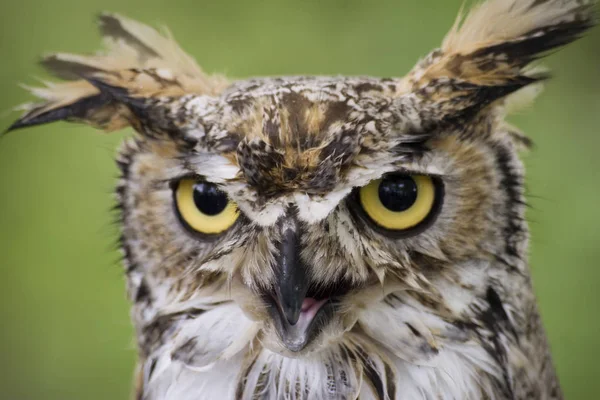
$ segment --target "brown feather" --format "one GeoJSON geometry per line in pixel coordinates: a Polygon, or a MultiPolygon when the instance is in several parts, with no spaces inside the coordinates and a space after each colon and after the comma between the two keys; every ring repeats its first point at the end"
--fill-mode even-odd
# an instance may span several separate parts
{"type": "Polygon", "coordinates": [[[80,55],[64,53],[56,53],[45,57],[41,62],[42,66],[54,75],[69,82],[61,83],[46,83],[46,87],[34,88],[27,88],[43,102],[23,105],[19,108],[26,112],[10,129],[12,129],[60,120],[67,120],[83,122],[108,131],[119,129],[129,125],[132,116],[128,109],[117,101],[101,94],[98,88],[91,84],[87,79],[92,79],[102,81],[112,86],[125,89],[131,96],[145,98],[160,96],[181,96],[187,94],[197,94],[216,95],[229,84],[223,76],[205,74],[192,57],[187,54],[181,49],[168,32],[164,36],[152,28],[135,21],[113,14],[104,14],[99,17],[100,29],[103,35],[106,51],[92,55],[80,55]]]}
{"type": "MultiPolygon", "coordinates": [[[[490,109],[489,105],[500,106],[511,105],[507,98],[519,99],[510,95],[529,85],[541,82],[549,76],[546,72],[528,67],[532,62],[544,56],[550,51],[577,39],[596,23],[595,0],[489,0],[478,4],[467,14],[460,13],[454,25],[444,40],[441,48],[431,53],[414,68],[402,81],[397,90],[400,105],[404,100],[403,95],[415,95],[419,100],[423,113],[422,128],[427,129],[445,122],[463,121],[476,115],[479,111],[490,109]]],[[[504,107],[504,113],[509,112],[509,107],[504,107]]]]}
{"type": "Polygon", "coordinates": [[[450,78],[462,80],[481,86],[502,86],[520,79],[524,75],[529,75],[525,69],[531,62],[543,56],[550,50],[574,41],[595,24],[596,16],[594,9],[595,2],[590,0],[490,0],[475,6],[466,16],[461,12],[443,42],[441,49],[433,53],[426,61],[419,64],[407,77],[402,87],[404,91],[423,86],[438,78],[450,78]]]}

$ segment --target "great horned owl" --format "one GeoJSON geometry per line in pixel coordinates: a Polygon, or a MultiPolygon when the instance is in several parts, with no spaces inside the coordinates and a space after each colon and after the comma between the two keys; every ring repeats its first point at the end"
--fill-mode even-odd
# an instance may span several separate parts
{"type": "Polygon", "coordinates": [[[284,77],[229,81],[224,76],[208,75],[167,35],[115,14],[101,14],[100,27],[106,39],[107,52],[91,56],[56,54],[43,60],[45,67],[67,82],[31,89],[43,102],[29,105],[13,129],[60,120],[82,122],[109,131],[131,126],[140,134],[124,144],[117,159],[122,172],[117,189],[127,281],[139,351],[136,397],[140,399],[562,399],[535,301],[526,259],[529,232],[524,218],[523,169],[516,152],[530,145],[529,139],[503,120],[515,96],[524,96],[548,76],[528,66],[544,54],[581,36],[595,21],[591,0],[489,0],[460,15],[442,44],[403,78],[339,77],[284,77]]]}

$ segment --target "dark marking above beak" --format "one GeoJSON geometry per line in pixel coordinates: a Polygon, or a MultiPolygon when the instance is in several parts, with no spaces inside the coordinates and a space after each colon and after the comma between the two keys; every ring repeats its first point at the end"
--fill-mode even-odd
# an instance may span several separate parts
{"type": "Polygon", "coordinates": [[[300,250],[298,236],[294,229],[288,228],[283,232],[282,239],[279,245],[279,255],[277,262],[280,269],[275,287],[276,301],[288,323],[293,326],[297,323],[302,310],[302,306],[308,290],[309,284],[306,273],[306,269],[300,258],[300,250]]]}

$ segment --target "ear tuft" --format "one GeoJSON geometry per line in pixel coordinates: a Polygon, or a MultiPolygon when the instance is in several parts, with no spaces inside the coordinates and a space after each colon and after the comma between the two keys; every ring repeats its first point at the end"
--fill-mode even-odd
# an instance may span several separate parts
{"type": "Polygon", "coordinates": [[[454,25],[446,37],[441,48],[433,52],[416,66],[403,80],[398,94],[416,94],[425,107],[431,108],[430,116],[443,119],[460,118],[469,113],[476,112],[492,103],[501,104],[499,100],[533,83],[548,79],[548,74],[530,69],[529,65],[552,50],[576,40],[596,23],[595,1],[589,0],[489,0],[478,4],[466,15],[461,12],[454,25]]]}
{"type": "Polygon", "coordinates": [[[48,55],[41,60],[41,65],[55,76],[67,81],[62,83],[47,83],[45,87],[28,88],[34,95],[42,99],[41,103],[21,106],[25,111],[24,115],[9,128],[10,130],[62,120],[86,123],[106,131],[111,131],[132,125],[132,108],[143,103],[145,99],[160,97],[179,97],[187,94],[216,95],[229,85],[223,76],[205,74],[192,58],[181,49],[169,34],[163,35],[151,27],[115,14],[104,13],[99,16],[99,28],[104,37],[106,51],[92,55],[82,55],[59,53],[48,55]]]}
{"type": "Polygon", "coordinates": [[[529,62],[531,58],[551,49],[568,43],[577,38],[596,23],[595,1],[589,0],[489,0],[476,5],[465,15],[460,12],[455,23],[443,42],[442,49],[447,54],[472,54],[479,51],[490,51],[496,54],[505,54],[512,57],[513,61],[529,62]]]}
{"type": "Polygon", "coordinates": [[[27,111],[26,116],[19,119],[8,128],[7,132],[22,128],[64,120],[72,121],[81,120],[81,121],[90,120],[90,111],[104,109],[110,104],[110,97],[103,93],[81,98],[65,106],[52,108],[46,110],[44,105],[27,105],[31,108],[27,111]]]}

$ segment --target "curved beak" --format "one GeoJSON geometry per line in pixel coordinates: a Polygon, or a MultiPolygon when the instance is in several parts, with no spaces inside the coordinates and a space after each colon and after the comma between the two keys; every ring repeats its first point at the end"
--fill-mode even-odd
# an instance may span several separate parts
{"type": "Polygon", "coordinates": [[[271,315],[275,326],[284,346],[289,350],[293,352],[301,351],[318,333],[315,328],[332,314],[332,306],[328,306],[329,299],[317,300],[307,296],[310,284],[306,267],[300,257],[300,242],[297,232],[292,228],[287,228],[283,232],[281,241],[278,246],[278,256],[276,260],[278,268],[277,275],[274,285],[275,289],[270,308],[271,315]]]}

